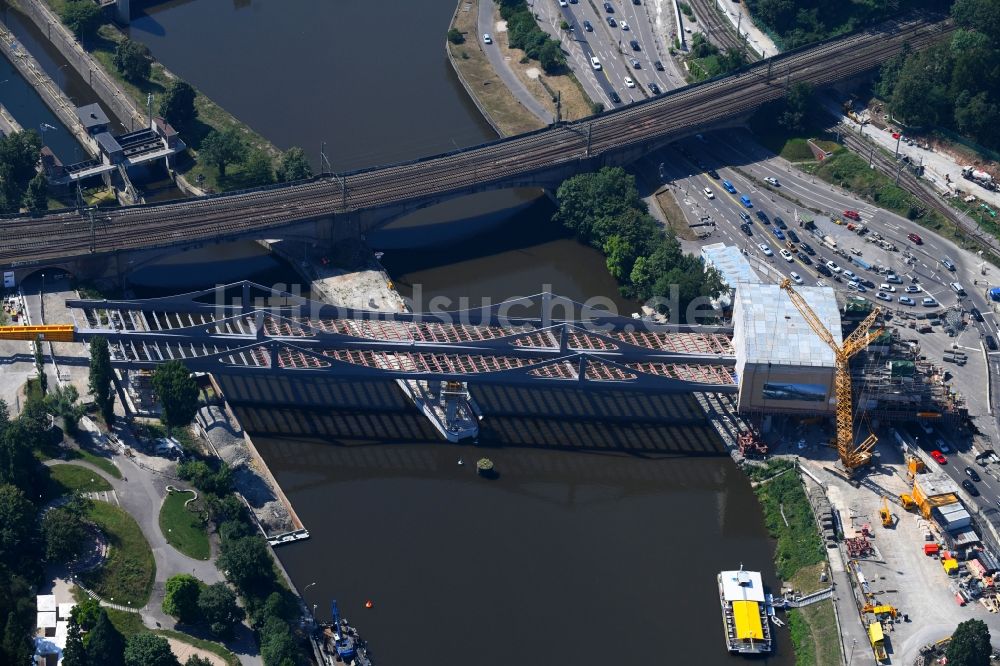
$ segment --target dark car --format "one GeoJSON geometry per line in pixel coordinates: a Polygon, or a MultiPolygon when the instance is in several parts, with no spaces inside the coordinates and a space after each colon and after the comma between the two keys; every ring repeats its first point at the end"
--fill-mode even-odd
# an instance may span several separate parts
{"type": "Polygon", "coordinates": [[[638,41],[634,39],[633,39],[628,42],[633,51],[640,51],[640,45],[638,41]]]}
{"type": "Polygon", "coordinates": [[[867,288],[872,289],[876,288],[875,287],[875,283],[873,281],[866,279],[861,279],[863,280],[859,280],[860,284],[861,284],[867,288]]]}
{"type": "Polygon", "coordinates": [[[816,270],[821,274],[828,277],[832,276],[832,271],[828,267],[823,264],[816,264],[816,270]]]}
{"type": "Polygon", "coordinates": [[[653,62],[653,64],[654,68],[658,71],[664,71],[664,68],[661,62],[662,61],[657,60],[653,62]]]}
{"type": "Polygon", "coordinates": [[[979,496],[980,493],[975,485],[970,480],[966,479],[961,482],[962,487],[972,496],[979,496]]]}
{"type": "Polygon", "coordinates": [[[607,13],[614,13],[614,7],[608,2],[604,2],[603,5],[604,8],[607,13]]]}
{"type": "Polygon", "coordinates": [[[657,84],[651,81],[648,86],[649,90],[653,95],[657,95],[661,94],[661,90],[657,84]]]}
{"type": "Polygon", "coordinates": [[[609,26],[613,27],[617,27],[617,23],[614,17],[608,16],[606,19],[609,26]]]}
{"type": "Polygon", "coordinates": [[[641,4],[641,0],[632,0],[632,3],[637,6],[641,4]]]}
{"type": "Polygon", "coordinates": [[[641,65],[640,61],[634,58],[632,58],[631,60],[630,58],[630,63],[633,69],[640,69],[641,65]]]}
{"type": "Polygon", "coordinates": [[[810,245],[804,242],[800,244],[801,249],[809,255],[815,255],[815,251],[811,247],[810,245]]]}
{"type": "Polygon", "coordinates": [[[746,212],[741,210],[740,212],[739,210],[739,215],[742,220],[747,223],[752,223],[752,219],[746,212]]]}
{"type": "Polygon", "coordinates": [[[751,236],[753,235],[752,230],[750,225],[746,223],[742,223],[744,224],[741,224],[740,228],[746,235],[751,236]]]}
{"type": "Polygon", "coordinates": [[[807,255],[802,252],[798,252],[796,256],[803,264],[807,265],[811,265],[812,263],[811,259],[807,255]]]}
{"type": "Polygon", "coordinates": [[[583,22],[583,26],[586,32],[593,32],[593,26],[588,20],[584,20],[583,22]]]}
{"type": "Polygon", "coordinates": [[[999,348],[995,339],[992,335],[986,335],[985,338],[985,342],[987,346],[990,351],[995,351],[999,348]]]}
{"type": "Polygon", "coordinates": [[[970,313],[975,320],[979,322],[983,322],[984,318],[980,310],[976,308],[971,308],[970,313]]]}
{"type": "Polygon", "coordinates": [[[767,224],[771,223],[768,217],[762,210],[758,210],[756,213],[757,218],[761,220],[763,223],[767,224]]]}
{"type": "Polygon", "coordinates": [[[786,234],[791,241],[795,243],[799,243],[800,239],[794,231],[790,229],[786,231],[786,234]]]}
{"type": "Polygon", "coordinates": [[[981,478],[977,471],[971,467],[964,467],[965,474],[969,476],[972,481],[979,482],[981,481],[981,478]]]}
{"type": "Polygon", "coordinates": [[[776,216],[774,219],[774,224],[780,228],[784,230],[788,228],[785,222],[780,217],[776,216]]]}
{"type": "Polygon", "coordinates": [[[718,181],[720,177],[717,171],[713,169],[708,169],[707,173],[710,177],[718,181]]]}
{"type": "Polygon", "coordinates": [[[617,92],[613,91],[610,93],[610,97],[613,102],[617,104],[621,103],[621,99],[617,92]]]}

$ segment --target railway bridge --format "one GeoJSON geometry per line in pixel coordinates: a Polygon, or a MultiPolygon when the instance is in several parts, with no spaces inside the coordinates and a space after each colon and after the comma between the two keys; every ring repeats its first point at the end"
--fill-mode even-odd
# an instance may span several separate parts
{"type": "Polygon", "coordinates": [[[42,267],[62,268],[82,278],[119,277],[128,269],[169,252],[243,238],[300,238],[324,246],[384,224],[407,213],[451,199],[483,191],[519,187],[555,188],[567,176],[608,165],[625,165],[678,138],[714,126],[735,122],[763,104],[783,97],[791,84],[804,83],[820,87],[873,69],[905,47],[918,50],[949,36],[955,25],[936,16],[917,14],[751,64],[731,75],[692,85],[598,116],[431,157],[255,190],[158,204],[111,209],[68,209],[34,217],[16,217],[3,220],[0,241],[0,268],[13,271],[17,280],[42,267]]]}

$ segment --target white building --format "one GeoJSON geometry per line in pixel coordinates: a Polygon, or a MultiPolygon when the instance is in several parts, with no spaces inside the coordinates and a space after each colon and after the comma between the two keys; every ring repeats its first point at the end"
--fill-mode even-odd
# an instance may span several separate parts
{"type": "Polygon", "coordinates": [[[723,243],[716,243],[701,247],[701,258],[706,269],[715,268],[719,273],[724,284],[729,287],[729,291],[722,293],[713,305],[722,310],[727,310],[732,307],[733,297],[733,292],[739,283],[758,283],[762,281],[752,268],[746,257],[737,246],[728,246],[723,243]]]}

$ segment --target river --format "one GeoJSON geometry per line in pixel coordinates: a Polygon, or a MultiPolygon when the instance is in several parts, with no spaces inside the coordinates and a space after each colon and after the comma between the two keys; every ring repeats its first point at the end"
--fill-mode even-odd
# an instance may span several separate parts
{"type": "MultiPolygon", "coordinates": [[[[479,447],[444,444],[390,383],[352,388],[364,408],[340,403],[320,412],[258,404],[239,408],[240,416],[313,538],[276,551],[320,619],[329,619],[329,601],[335,597],[371,644],[378,663],[423,666],[597,664],[735,664],[723,647],[715,573],[724,568],[759,568],[773,587],[773,546],[748,483],[706,427],[664,425],[662,415],[694,414],[685,402],[652,396],[604,396],[470,387],[486,410],[479,447]],[[495,480],[480,479],[472,471],[477,457],[492,457],[501,475],[495,480]],[[631,422],[607,418],[611,410],[637,415],[631,422]]],[[[150,4],[136,16],[129,34],[149,46],[156,57],[280,147],[303,146],[315,163],[323,140],[335,171],[407,159],[493,138],[446,63],[443,37],[455,6],[453,0],[363,2],[311,3],[237,0],[233,3],[177,1],[150,4]]],[[[397,287],[419,307],[437,296],[460,306],[550,290],[577,300],[602,295],[627,315],[638,307],[620,296],[598,252],[577,243],[551,221],[552,203],[509,192],[487,200],[463,200],[400,223],[397,228],[475,215],[501,205],[523,207],[508,220],[483,226],[479,234],[421,248],[392,242],[391,234],[371,237],[397,287]]],[[[130,284],[142,295],[178,289],[177,275],[191,276],[184,289],[246,277],[271,284],[294,281],[292,268],[245,246],[136,272],[130,284]]],[[[766,663],[793,664],[787,633],[779,630],[778,653],[766,663]]]]}

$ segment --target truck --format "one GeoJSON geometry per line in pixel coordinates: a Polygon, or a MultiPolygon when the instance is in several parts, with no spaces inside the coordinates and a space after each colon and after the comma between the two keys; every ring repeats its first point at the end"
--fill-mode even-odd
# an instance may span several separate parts
{"type": "Polygon", "coordinates": [[[962,175],[965,179],[973,182],[979,185],[985,189],[993,191],[997,190],[997,184],[990,173],[976,169],[972,166],[967,166],[962,169],[962,175]]]}
{"type": "Polygon", "coordinates": [[[831,248],[837,248],[837,243],[836,239],[829,235],[824,235],[822,239],[824,244],[831,248]]]}

